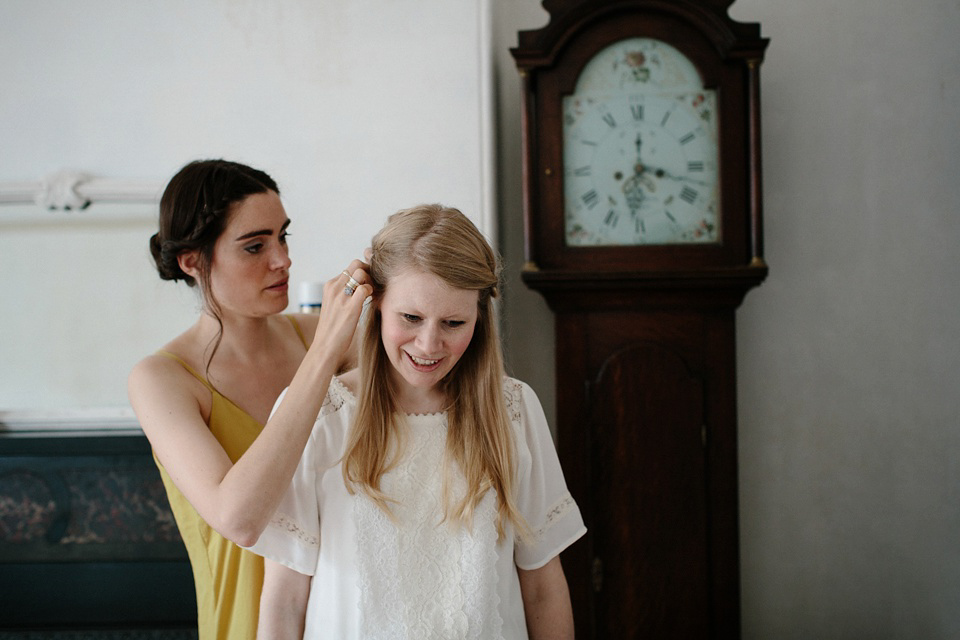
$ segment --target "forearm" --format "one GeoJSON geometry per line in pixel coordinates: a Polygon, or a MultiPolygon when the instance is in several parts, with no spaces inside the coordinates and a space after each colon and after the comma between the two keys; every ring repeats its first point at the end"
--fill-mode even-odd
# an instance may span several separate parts
{"type": "Polygon", "coordinates": [[[528,632],[530,640],[572,640],[574,636],[574,622],[568,587],[560,562],[559,557],[555,557],[542,568],[530,571],[519,570],[524,608],[528,632]]]}
{"type": "Polygon", "coordinates": [[[258,640],[302,640],[304,631],[306,611],[311,578],[269,560],[265,560],[264,584],[261,593],[257,636],[258,640]]]}
{"type": "Polygon", "coordinates": [[[261,433],[239,460],[227,470],[217,490],[217,529],[225,536],[244,546],[253,544],[265,528],[289,485],[323,402],[331,379],[338,366],[338,358],[318,349],[311,349],[306,355],[283,398],[261,433]]]}

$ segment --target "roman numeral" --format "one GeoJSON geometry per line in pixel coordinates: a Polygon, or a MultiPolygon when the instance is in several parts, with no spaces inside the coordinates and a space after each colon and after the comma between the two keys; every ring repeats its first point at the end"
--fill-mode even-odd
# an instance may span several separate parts
{"type": "Polygon", "coordinates": [[[615,210],[610,209],[604,219],[605,224],[612,227],[616,227],[619,220],[619,217],[615,210]]]}
{"type": "Polygon", "coordinates": [[[661,127],[665,126],[672,112],[668,111],[663,117],[660,124],[661,127]]]}
{"type": "Polygon", "coordinates": [[[613,116],[609,113],[605,113],[602,117],[603,121],[607,124],[612,128],[616,128],[616,122],[613,116]]]}
{"type": "Polygon", "coordinates": [[[582,200],[587,207],[591,209],[597,204],[599,200],[599,196],[595,190],[591,190],[582,196],[582,200]]]}
{"type": "Polygon", "coordinates": [[[576,168],[573,172],[574,176],[581,177],[589,177],[591,174],[592,167],[588,165],[576,168]]]}
{"type": "Polygon", "coordinates": [[[688,172],[702,172],[704,169],[704,163],[701,161],[689,161],[687,164],[687,168],[688,172]]]}
{"type": "Polygon", "coordinates": [[[665,214],[671,222],[676,223],[676,219],[669,210],[665,210],[664,212],[665,214]]]}
{"type": "Polygon", "coordinates": [[[644,116],[644,105],[640,104],[631,105],[631,112],[634,119],[638,121],[643,120],[644,116]]]}
{"type": "Polygon", "coordinates": [[[692,204],[696,200],[698,193],[697,191],[687,186],[684,186],[681,191],[679,195],[680,198],[690,204],[692,204]]]}
{"type": "Polygon", "coordinates": [[[684,145],[690,142],[695,139],[695,135],[692,133],[688,133],[688,134],[682,137],[679,141],[681,145],[684,145]]]}

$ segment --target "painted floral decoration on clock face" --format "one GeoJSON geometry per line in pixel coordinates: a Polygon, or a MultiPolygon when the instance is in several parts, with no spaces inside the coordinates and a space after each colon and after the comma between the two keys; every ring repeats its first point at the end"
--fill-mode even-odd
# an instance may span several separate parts
{"type": "Polygon", "coordinates": [[[574,93],[563,99],[563,148],[565,216],[565,237],[567,246],[608,245],[646,245],[712,243],[719,241],[719,216],[717,102],[714,91],[704,88],[699,74],[691,62],[675,48],[663,42],[647,38],[631,38],[611,44],[591,59],[581,72],[574,93]]]}

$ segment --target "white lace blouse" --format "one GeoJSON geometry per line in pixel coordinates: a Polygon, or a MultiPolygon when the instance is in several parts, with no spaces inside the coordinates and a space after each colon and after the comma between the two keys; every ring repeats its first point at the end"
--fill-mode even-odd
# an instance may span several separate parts
{"type": "MultiPolygon", "coordinates": [[[[531,569],[540,568],[586,532],[579,509],[567,490],[542,408],[532,388],[517,380],[505,377],[506,404],[516,435],[518,464],[517,505],[536,537],[527,545],[516,539],[510,527],[504,540],[497,544],[495,495],[490,490],[476,508],[472,529],[443,522],[442,480],[447,414],[407,415],[410,435],[403,462],[382,477],[381,488],[397,502],[393,505],[394,521],[362,493],[348,494],[342,478],[340,461],[357,399],[334,377],[290,488],[270,524],[251,550],[312,577],[304,638],[359,639],[527,639],[527,633],[516,567],[531,569]]],[[[462,496],[466,485],[462,477],[455,479],[454,495],[462,496]]]]}

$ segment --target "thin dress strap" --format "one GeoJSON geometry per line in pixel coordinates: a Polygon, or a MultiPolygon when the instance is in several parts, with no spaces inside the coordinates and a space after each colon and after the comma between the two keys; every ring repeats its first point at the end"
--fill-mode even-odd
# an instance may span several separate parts
{"type": "Polygon", "coordinates": [[[212,385],[208,382],[206,378],[202,376],[189,365],[180,357],[170,352],[162,350],[155,352],[159,355],[167,357],[176,361],[181,364],[184,368],[201,382],[213,393],[217,393],[212,385]]]}
{"type": "Polygon", "coordinates": [[[303,345],[307,349],[309,349],[309,345],[304,335],[299,323],[293,315],[285,315],[290,321],[298,335],[303,345]]]}

